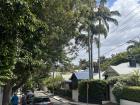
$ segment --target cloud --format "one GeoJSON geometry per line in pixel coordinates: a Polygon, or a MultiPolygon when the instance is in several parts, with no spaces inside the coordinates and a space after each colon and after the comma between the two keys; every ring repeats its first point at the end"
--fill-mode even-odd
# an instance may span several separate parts
{"type": "MultiPolygon", "coordinates": [[[[121,52],[126,50],[128,44],[126,44],[127,41],[136,39],[139,35],[140,36],[140,18],[140,0],[116,0],[112,6],[109,8],[112,10],[117,10],[121,13],[121,17],[117,17],[119,24],[120,25],[116,26],[115,25],[110,23],[110,30],[106,39],[102,39],[101,42],[102,43],[101,48],[101,55],[107,56],[108,57],[112,55],[113,54],[121,52]],[[115,50],[112,50],[113,49],[115,50]]],[[[88,54],[86,52],[82,51],[81,50],[79,55],[75,61],[73,62],[77,62],[81,59],[88,59],[88,54]]],[[[93,53],[94,51],[94,60],[98,59],[97,58],[97,49],[94,45],[93,53]]]]}

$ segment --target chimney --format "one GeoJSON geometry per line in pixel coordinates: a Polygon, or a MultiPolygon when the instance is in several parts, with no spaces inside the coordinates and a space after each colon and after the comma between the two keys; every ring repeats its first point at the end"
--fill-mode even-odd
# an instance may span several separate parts
{"type": "Polygon", "coordinates": [[[136,59],[135,58],[131,58],[129,61],[129,66],[132,67],[136,67],[136,59]]]}

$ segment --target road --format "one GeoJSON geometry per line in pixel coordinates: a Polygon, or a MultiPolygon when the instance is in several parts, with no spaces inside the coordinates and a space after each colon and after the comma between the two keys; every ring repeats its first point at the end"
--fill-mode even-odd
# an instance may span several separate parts
{"type": "Polygon", "coordinates": [[[56,100],[52,98],[51,97],[51,101],[52,101],[54,105],[72,105],[70,104],[61,102],[56,100]]]}
{"type": "MultiPolygon", "coordinates": [[[[52,103],[55,105],[70,105],[70,104],[59,101],[53,98],[50,98],[52,103]]],[[[42,92],[44,91],[35,91],[34,94],[36,96],[48,96],[42,92]]]]}

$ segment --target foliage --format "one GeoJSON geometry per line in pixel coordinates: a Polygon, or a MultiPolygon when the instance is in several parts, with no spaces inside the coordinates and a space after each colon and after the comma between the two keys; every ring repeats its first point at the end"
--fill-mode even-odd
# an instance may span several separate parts
{"type": "Polygon", "coordinates": [[[57,75],[53,78],[54,77],[50,77],[46,79],[45,79],[43,83],[48,87],[48,89],[52,91],[53,89],[56,90],[60,89],[62,81],[63,81],[63,77],[61,75],[57,75]]]}
{"type": "Polygon", "coordinates": [[[140,86],[140,70],[134,70],[131,76],[130,75],[130,79],[132,86],[140,86]]]}
{"type": "Polygon", "coordinates": [[[0,1],[0,16],[1,14],[0,20],[1,18],[0,27],[0,36],[1,34],[0,43],[0,59],[3,65],[0,69],[3,72],[9,71],[10,79],[16,83],[14,84],[21,84],[22,80],[26,80],[26,78],[29,78],[31,74],[40,74],[41,70],[42,70],[41,65],[45,64],[48,66],[47,67],[43,72],[46,70],[46,74],[47,73],[53,63],[58,60],[63,63],[68,61],[65,51],[63,50],[65,46],[67,46],[69,41],[76,35],[77,35],[76,31],[77,23],[77,17],[75,11],[73,11],[73,0],[68,0],[70,1],[64,0],[60,0],[56,2],[55,0],[47,0],[43,1],[33,0],[29,1],[25,0],[20,1],[18,0],[7,0],[3,1],[4,0],[0,1]]]}
{"type": "Polygon", "coordinates": [[[124,83],[120,82],[117,82],[114,86],[112,91],[116,98],[116,100],[119,104],[120,102],[120,100],[122,97],[124,87],[124,83]]]}
{"type": "Polygon", "coordinates": [[[129,87],[131,86],[125,86],[119,82],[115,84],[113,89],[113,93],[115,96],[118,103],[120,103],[120,99],[125,99],[130,101],[139,102],[140,102],[139,98],[140,100],[140,87],[134,86],[129,87]]]}
{"type": "Polygon", "coordinates": [[[111,84],[112,86],[118,82],[121,82],[122,84],[122,82],[127,84],[127,83],[131,82],[130,81],[129,77],[130,79],[130,75],[124,75],[120,76],[116,76],[112,77],[107,80],[110,86],[111,84]]]}
{"type": "Polygon", "coordinates": [[[134,87],[126,87],[123,89],[122,98],[123,99],[130,100],[128,101],[140,102],[140,87],[132,86],[134,87]]]}
{"type": "Polygon", "coordinates": [[[138,48],[140,48],[140,41],[134,40],[129,40],[128,43],[131,44],[131,45],[127,47],[127,51],[131,54],[133,50],[133,49],[138,48]]]}
{"type": "Polygon", "coordinates": [[[128,55],[127,52],[122,52],[124,53],[121,53],[114,55],[110,58],[107,58],[103,63],[102,61],[101,68],[103,71],[107,70],[110,65],[117,65],[124,62],[127,62],[129,60],[127,59],[128,55]]]}
{"type": "Polygon", "coordinates": [[[124,52],[114,55],[113,54],[111,58],[105,58],[104,62],[101,63],[101,69],[103,70],[107,70],[110,65],[117,65],[121,63],[128,62],[130,60],[129,57],[133,58],[134,57],[135,58],[137,63],[140,63],[140,53],[139,55],[140,51],[140,48],[138,47],[133,47],[135,48],[131,49],[131,54],[128,52],[124,52]]]}
{"type": "Polygon", "coordinates": [[[93,80],[89,81],[81,81],[79,84],[79,88],[78,86],[79,90],[79,100],[83,102],[86,102],[87,92],[87,83],[89,88],[88,91],[89,99],[88,99],[90,103],[94,103],[98,102],[102,100],[105,100],[105,95],[107,91],[107,83],[105,81],[99,80],[93,80]]]}
{"type": "Polygon", "coordinates": [[[135,70],[130,74],[126,75],[116,76],[112,77],[107,80],[110,85],[113,85],[117,83],[118,82],[124,83],[125,84],[129,86],[140,86],[140,75],[139,70],[135,70]]]}
{"type": "Polygon", "coordinates": [[[113,88],[113,94],[115,95],[116,99],[116,100],[119,104],[121,98],[130,100],[131,101],[139,101],[136,99],[139,99],[139,95],[137,95],[135,91],[137,91],[137,88],[129,88],[130,86],[133,87],[140,86],[140,77],[139,70],[134,70],[134,72],[132,74],[119,76],[114,77],[109,80],[108,79],[109,84],[114,85],[113,88]],[[130,93],[128,92],[130,89],[130,93]],[[134,100],[135,99],[137,100],[134,100]]]}
{"type": "Polygon", "coordinates": [[[89,67],[88,61],[85,60],[87,59],[80,59],[79,64],[80,69],[85,70],[89,67]]]}
{"type": "Polygon", "coordinates": [[[60,96],[65,98],[72,99],[72,90],[68,89],[70,90],[58,89],[59,90],[55,91],[55,95],[56,94],[60,96]]]}

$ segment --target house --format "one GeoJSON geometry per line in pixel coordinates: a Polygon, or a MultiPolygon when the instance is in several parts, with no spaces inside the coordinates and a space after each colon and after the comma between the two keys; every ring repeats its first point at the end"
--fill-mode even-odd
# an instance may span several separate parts
{"type": "MultiPolygon", "coordinates": [[[[89,78],[89,70],[88,69],[86,70],[80,70],[76,72],[73,73],[70,78],[71,82],[72,95],[72,99],[77,102],[79,101],[78,96],[79,96],[78,87],[78,82],[82,80],[88,80],[89,78]]],[[[99,73],[98,72],[94,72],[93,75],[93,79],[99,79],[99,73]]],[[[102,81],[104,78],[103,74],[105,73],[103,72],[101,72],[101,77],[102,81]]]]}
{"type": "Polygon", "coordinates": [[[107,78],[109,78],[115,76],[126,75],[131,73],[135,70],[140,70],[140,65],[135,62],[131,63],[133,62],[124,62],[126,63],[122,63],[118,65],[114,66],[111,65],[108,69],[103,75],[107,78]]]}
{"type": "MultiPolygon", "coordinates": [[[[116,76],[127,75],[132,73],[133,72],[135,71],[133,70],[140,70],[140,65],[136,63],[137,62],[133,59],[134,60],[130,60],[129,62],[122,63],[118,65],[114,66],[112,65],[107,69],[109,70],[105,71],[103,75],[104,75],[106,79],[116,76]]],[[[112,92],[113,88],[113,86],[110,86],[110,91],[109,89],[110,93],[109,91],[110,95],[110,101],[114,103],[116,103],[116,100],[112,92]]]]}
{"type": "MultiPolygon", "coordinates": [[[[79,70],[78,72],[74,72],[71,76],[70,79],[72,83],[72,88],[74,89],[78,88],[78,81],[83,80],[88,80],[89,78],[89,70],[88,69],[86,70],[79,70]]],[[[93,79],[99,79],[99,73],[96,72],[96,74],[94,71],[93,75],[93,79]]],[[[104,78],[103,74],[105,73],[103,72],[101,72],[101,77],[102,81],[104,78]]]]}

